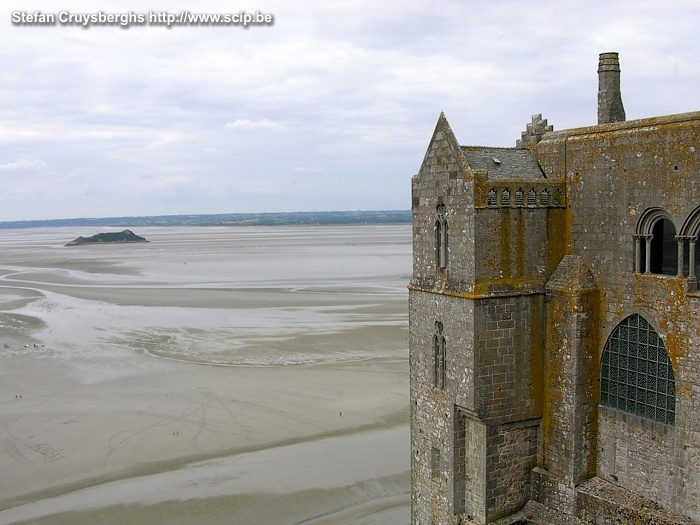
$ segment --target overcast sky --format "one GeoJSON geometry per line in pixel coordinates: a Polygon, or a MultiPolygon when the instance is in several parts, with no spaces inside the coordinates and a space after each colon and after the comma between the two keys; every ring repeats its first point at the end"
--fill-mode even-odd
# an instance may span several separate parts
{"type": "Polygon", "coordinates": [[[628,120],[700,110],[700,2],[671,0],[512,0],[349,0],[135,1],[5,0],[0,40],[0,180],[2,184],[1,220],[241,212],[410,209],[410,179],[418,170],[440,112],[444,111],[461,145],[513,146],[533,114],[542,113],[557,130],[596,124],[598,53],[612,50],[620,53],[623,98],[628,120]],[[12,24],[13,12],[29,9],[47,14],[135,13],[147,16],[149,12],[233,13],[258,11],[275,17],[272,25],[215,27],[136,25],[130,27],[12,24]]]}

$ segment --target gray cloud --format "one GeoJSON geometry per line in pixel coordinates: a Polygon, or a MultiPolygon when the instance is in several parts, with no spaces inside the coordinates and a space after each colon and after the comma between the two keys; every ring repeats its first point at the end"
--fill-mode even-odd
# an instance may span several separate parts
{"type": "MultiPolygon", "coordinates": [[[[260,27],[133,27],[20,26],[10,23],[11,11],[26,9],[25,2],[12,0],[5,5],[6,26],[0,33],[0,53],[4,66],[0,82],[0,167],[6,192],[14,197],[0,209],[0,220],[92,216],[349,209],[407,209],[410,205],[410,178],[417,170],[440,111],[445,111],[459,140],[466,144],[512,146],[533,113],[542,113],[557,129],[595,124],[598,52],[620,51],[624,105],[629,119],[697,110],[700,67],[694,57],[700,38],[695,27],[700,5],[682,1],[607,1],[478,2],[418,0],[403,4],[387,0],[340,2],[270,0],[255,7],[276,17],[273,25],[260,27]],[[26,207],[27,199],[41,206],[26,207]]],[[[100,2],[101,12],[195,11],[207,14],[231,11],[231,2],[205,0],[196,4],[177,2],[100,2]]],[[[78,13],[97,12],[94,2],[64,0],[59,9],[78,13]]],[[[51,2],[40,9],[47,14],[60,10],[51,2]]]]}
{"type": "Polygon", "coordinates": [[[30,160],[26,159],[19,159],[19,160],[5,164],[0,165],[0,171],[14,171],[19,170],[23,171],[28,170],[34,170],[43,169],[47,167],[46,163],[40,159],[34,159],[30,160]]]}
{"type": "Polygon", "coordinates": [[[287,131],[287,128],[282,124],[265,119],[254,121],[247,119],[238,119],[233,122],[226,123],[224,126],[225,129],[230,129],[236,131],[241,131],[245,132],[250,131],[273,131],[271,132],[287,131]]]}

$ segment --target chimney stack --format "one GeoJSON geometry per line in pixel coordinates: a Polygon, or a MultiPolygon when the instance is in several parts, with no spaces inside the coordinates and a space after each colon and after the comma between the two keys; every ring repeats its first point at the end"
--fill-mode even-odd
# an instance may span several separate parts
{"type": "Polygon", "coordinates": [[[620,84],[620,69],[618,56],[618,52],[607,52],[599,54],[599,65],[598,69],[599,81],[598,104],[598,124],[626,121],[625,113],[621,97],[620,84]]]}

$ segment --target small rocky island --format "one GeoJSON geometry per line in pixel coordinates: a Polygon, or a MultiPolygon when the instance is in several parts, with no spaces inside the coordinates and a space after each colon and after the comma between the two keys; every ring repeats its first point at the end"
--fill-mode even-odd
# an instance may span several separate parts
{"type": "Polygon", "coordinates": [[[87,238],[81,236],[65,245],[70,246],[89,244],[121,243],[149,242],[143,237],[136,235],[130,229],[126,229],[120,232],[116,232],[100,233],[87,238]]]}

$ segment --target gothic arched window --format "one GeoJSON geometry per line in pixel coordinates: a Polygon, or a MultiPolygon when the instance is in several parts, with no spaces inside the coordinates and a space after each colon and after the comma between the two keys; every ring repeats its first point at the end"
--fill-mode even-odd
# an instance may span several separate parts
{"type": "Polygon", "coordinates": [[[644,318],[637,314],[633,314],[622,321],[615,329],[609,339],[604,350],[601,371],[601,405],[617,409],[669,425],[675,424],[675,378],[673,368],[664,344],[659,335],[644,318]]]}
{"type": "Polygon", "coordinates": [[[674,276],[679,274],[679,257],[683,265],[681,249],[679,246],[679,240],[676,235],[676,228],[668,213],[660,208],[650,208],[643,213],[639,220],[634,237],[635,241],[635,272],[668,275],[674,276]]]}

